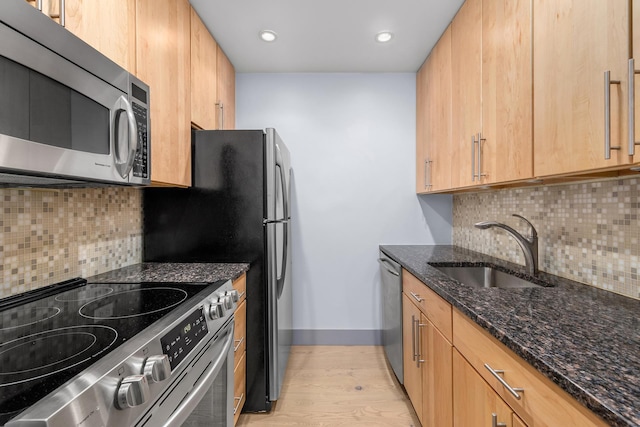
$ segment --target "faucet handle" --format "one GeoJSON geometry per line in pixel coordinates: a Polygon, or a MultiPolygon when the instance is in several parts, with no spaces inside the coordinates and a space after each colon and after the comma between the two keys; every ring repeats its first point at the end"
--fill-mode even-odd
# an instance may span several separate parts
{"type": "Polygon", "coordinates": [[[534,240],[537,239],[537,232],[535,228],[532,223],[522,216],[517,214],[512,214],[512,216],[519,218],[524,221],[529,225],[531,236],[530,234],[530,239],[534,240]]]}

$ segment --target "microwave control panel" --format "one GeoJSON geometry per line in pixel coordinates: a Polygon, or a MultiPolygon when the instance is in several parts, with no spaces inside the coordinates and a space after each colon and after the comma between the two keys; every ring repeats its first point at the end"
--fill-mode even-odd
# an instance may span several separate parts
{"type": "Polygon", "coordinates": [[[131,103],[137,125],[138,151],[137,149],[133,167],[133,175],[136,177],[149,178],[149,157],[148,124],[148,112],[147,108],[140,105],[134,101],[131,103]]]}

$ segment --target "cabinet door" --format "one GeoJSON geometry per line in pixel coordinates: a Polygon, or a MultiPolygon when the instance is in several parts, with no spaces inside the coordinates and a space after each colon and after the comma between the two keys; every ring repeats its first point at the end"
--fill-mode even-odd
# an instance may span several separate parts
{"type": "Polygon", "coordinates": [[[140,79],[150,85],[151,125],[151,139],[152,181],[156,185],[190,186],[191,181],[190,102],[190,7],[187,0],[136,0],[137,53],[137,74],[140,79]]]}
{"type": "Polygon", "coordinates": [[[629,159],[626,142],[627,63],[629,44],[628,0],[538,0],[533,5],[534,93],[534,175],[539,176],[562,174],[614,167],[628,163],[629,159]],[[605,71],[610,71],[610,78],[621,82],[607,87],[610,91],[611,145],[623,148],[611,151],[609,160],[605,159],[605,71]]]}
{"type": "Polygon", "coordinates": [[[512,411],[466,360],[454,349],[453,354],[453,389],[454,427],[493,427],[501,422],[506,427],[512,427],[512,411]],[[496,422],[492,421],[495,416],[496,422]]]}
{"type": "Polygon", "coordinates": [[[431,178],[428,176],[430,155],[428,139],[428,126],[430,121],[427,116],[430,114],[427,97],[428,97],[430,73],[432,56],[429,56],[416,75],[416,190],[417,194],[430,192],[429,180],[431,178]]]}
{"type": "MultiPolygon", "coordinates": [[[[634,74],[634,90],[633,97],[634,113],[635,111],[633,126],[634,130],[633,141],[633,149],[629,150],[631,147],[627,148],[628,152],[634,153],[633,162],[636,163],[640,163],[640,147],[634,143],[640,142],[640,75],[634,74]]],[[[632,27],[630,30],[632,33],[632,45],[633,49],[631,53],[634,61],[634,70],[640,70],[640,5],[636,2],[632,2],[632,27]]],[[[623,144],[624,147],[632,141],[627,141],[627,144],[623,144]]],[[[630,139],[628,135],[627,139],[630,139]]]]}
{"type": "Polygon", "coordinates": [[[218,116],[217,129],[235,129],[235,70],[228,58],[218,44],[217,62],[218,82],[217,81],[218,104],[219,112],[218,116]]]}
{"type": "Polygon", "coordinates": [[[527,427],[527,425],[514,413],[512,417],[512,427],[527,427]]]}
{"type": "Polygon", "coordinates": [[[533,104],[531,0],[482,0],[482,130],[481,171],[487,175],[481,179],[481,183],[496,183],[527,179],[533,177],[533,139],[532,128],[533,124],[532,109],[533,104]]]}
{"type": "MultiPolygon", "coordinates": [[[[102,53],[113,61],[133,74],[136,72],[136,43],[135,0],[112,0],[106,1],[84,0],[65,0],[65,9],[63,13],[65,28],[102,53]]],[[[60,2],[56,0],[43,0],[42,5],[43,13],[47,14],[58,22],[62,22],[60,11],[60,2]]],[[[35,6],[37,2],[27,0],[35,6]]]]}
{"type": "Polygon", "coordinates": [[[217,73],[217,44],[193,8],[191,10],[191,124],[200,129],[216,129],[217,73]]]}
{"type": "Polygon", "coordinates": [[[452,397],[453,393],[452,360],[452,345],[428,319],[422,314],[421,323],[426,325],[426,338],[424,347],[425,361],[423,368],[423,427],[451,427],[453,423],[453,404],[452,397]]]}
{"type": "Polygon", "coordinates": [[[452,188],[467,186],[480,183],[472,178],[472,170],[474,166],[473,147],[472,138],[476,137],[481,131],[481,84],[482,14],[482,5],[481,0],[466,0],[451,23],[451,45],[452,83],[452,111],[456,113],[452,114],[452,188]]]}
{"type": "Polygon", "coordinates": [[[429,77],[430,84],[428,85],[427,102],[428,113],[427,118],[427,139],[429,155],[429,175],[430,191],[437,191],[451,189],[451,145],[452,127],[451,100],[452,93],[451,60],[451,26],[443,34],[433,50],[430,58],[429,77]]]}
{"type": "Polygon", "coordinates": [[[420,422],[424,424],[423,417],[423,405],[422,400],[423,396],[422,385],[422,364],[418,361],[421,350],[420,345],[419,328],[421,312],[404,293],[403,296],[403,359],[404,385],[418,417],[420,422]]]}

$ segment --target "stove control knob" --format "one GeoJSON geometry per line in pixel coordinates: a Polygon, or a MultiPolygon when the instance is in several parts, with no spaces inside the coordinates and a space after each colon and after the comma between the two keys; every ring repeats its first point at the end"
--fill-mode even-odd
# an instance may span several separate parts
{"type": "Polygon", "coordinates": [[[140,405],[146,402],[150,397],[150,392],[147,378],[143,375],[130,375],[132,376],[125,377],[117,389],[116,402],[117,409],[124,409],[140,405]]]}
{"type": "Polygon", "coordinates": [[[234,303],[237,303],[239,300],[239,294],[237,290],[231,290],[233,291],[229,291],[228,293],[231,297],[234,303]]]}
{"type": "Polygon", "coordinates": [[[225,296],[221,297],[221,301],[223,302],[225,309],[230,310],[232,310],[234,307],[234,303],[232,297],[229,295],[223,295],[225,296]]]}
{"type": "Polygon", "coordinates": [[[209,308],[208,312],[208,316],[210,320],[213,320],[224,317],[225,312],[224,308],[223,303],[219,302],[212,302],[209,308]]]}
{"type": "Polygon", "coordinates": [[[171,372],[171,368],[169,360],[167,355],[157,355],[148,357],[144,365],[142,374],[146,376],[148,383],[155,383],[160,382],[166,380],[170,376],[171,372]]]}

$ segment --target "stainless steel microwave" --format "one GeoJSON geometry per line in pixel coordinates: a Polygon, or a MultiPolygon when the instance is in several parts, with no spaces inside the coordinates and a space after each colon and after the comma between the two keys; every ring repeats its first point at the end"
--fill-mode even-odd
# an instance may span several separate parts
{"type": "Polygon", "coordinates": [[[84,185],[88,183],[142,185],[150,183],[150,148],[149,87],[141,81],[30,5],[24,0],[1,0],[0,5],[0,186],[19,186],[84,185]]]}

